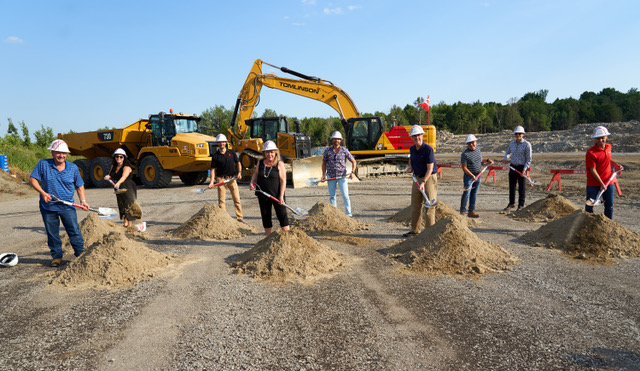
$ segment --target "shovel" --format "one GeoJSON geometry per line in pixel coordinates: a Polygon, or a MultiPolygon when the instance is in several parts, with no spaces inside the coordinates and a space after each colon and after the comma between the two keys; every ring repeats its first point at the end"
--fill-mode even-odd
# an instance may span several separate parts
{"type": "MultiPolygon", "coordinates": [[[[213,187],[214,188],[221,185],[225,184],[237,178],[235,176],[231,178],[224,181],[219,182],[214,184],[213,187]]],[[[210,187],[207,187],[203,188],[193,189],[193,192],[200,194],[204,193],[210,187]]]]}
{"type": "MultiPolygon", "coordinates": [[[[118,216],[118,212],[111,208],[105,208],[101,207],[97,209],[92,208],[88,208],[88,210],[99,214],[100,219],[112,219],[118,216]]],[[[54,195],[50,194],[54,201],[85,210],[87,210],[82,206],[65,200],[61,200],[54,195]]]]}
{"type": "Polygon", "coordinates": [[[420,191],[426,200],[426,201],[424,204],[424,206],[428,208],[431,207],[436,206],[438,202],[435,198],[433,200],[429,200],[429,199],[423,189],[420,189],[420,186],[414,174],[412,174],[412,177],[414,182],[417,186],[420,191]]]}
{"type": "Polygon", "coordinates": [[[610,177],[605,184],[605,186],[597,195],[596,199],[589,199],[586,201],[586,205],[590,206],[594,206],[602,204],[602,202],[601,198],[603,194],[606,190],[610,184],[617,175],[619,173],[624,170],[621,167],[620,169],[614,172],[610,177]]]}
{"type": "MultiPolygon", "coordinates": [[[[484,168],[483,167],[481,171],[477,176],[478,179],[482,174],[490,165],[491,164],[487,164],[484,168]]],[[[463,192],[466,192],[470,190],[471,188],[471,187],[469,188],[461,188],[462,193],[463,192]]]]}
{"type": "Polygon", "coordinates": [[[268,197],[279,204],[284,206],[293,212],[294,216],[294,218],[299,219],[304,219],[308,217],[309,215],[308,211],[303,209],[299,208],[294,209],[288,205],[282,202],[273,196],[261,190],[259,186],[256,184],[255,186],[257,191],[258,191],[267,197],[268,197]]]}
{"type": "Polygon", "coordinates": [[[313,187],[317,187],[320,182],[323,182],[337,180],[346,178],[346,176],[342,176],[344,177],[334,177],[325,179],[324,181],[317,178],[309,178],[306,182],[307,185],[313,187]]]}
{"type": "Polygon", "coordinates": [[[115,183],[110,179],[107,180],[112,184],[113,188],[114,187],[116,195],[117,194],[123,194],[127,192],[127,189],[125,188],[121,188],[117,187],[115,183]]]}
{"type": "Polygon", "coordinates": [[[534,181],[528,176],[519,171],[510,165],[509,164],[509,168],[517,173],[521,176],[527,179],[527,180],[531,186],[537,185],[541,185],[542,183],[538,181],[534,181]]]}

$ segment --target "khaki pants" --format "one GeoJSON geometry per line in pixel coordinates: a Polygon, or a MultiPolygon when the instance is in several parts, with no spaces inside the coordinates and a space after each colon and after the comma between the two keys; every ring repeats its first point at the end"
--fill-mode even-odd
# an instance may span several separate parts
{"type": "MultiPolygon", "coordinates": [[[[412,208],[411,219],[411,231],[414,233],[419,233],[422,225],[423,225],[423,211],[425,200],[417,185],[413,183],[411,195],[411,204],[412,208]]],[[[425,192],[431,201],[437,197],[437,181],[436,174],[432,174],[427,181],[425,185],[425,192]]],[[[425,227],[429,227],[435,224],[435,207],[427,208],[426,215],[425,227]]],[[[418,182],[422,182],[425,177],[417,177],[418,182]]]]}
{"type": "MultiPolygon", "coordinates": [[[[238,220],[242,220],[243,218],[242,210],[239,192],[238,186],[236,180],[234,180],[222,185],[217,187],[218,191],[218,202],[219,206],[222,210],[226,211],[226,189],[228,188],[231,194],[232,199],[234,203],[236,218],[238,220]]],[[[222,177],[216,177],[216,183],[229,179],[222,177]]]]}

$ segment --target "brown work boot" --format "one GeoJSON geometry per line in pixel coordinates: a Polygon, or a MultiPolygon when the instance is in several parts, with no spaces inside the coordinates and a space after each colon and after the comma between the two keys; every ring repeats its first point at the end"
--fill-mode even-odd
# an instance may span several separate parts
{"type": "Polygon", "coordinates": [[[462,216],[465,216],[467,214],[464,212],[460,212],[461,217],[462,216]]]}
{"type": "Polygon", "coordinates": [[[508,211],[510,209],[515,208],[515,205],[513,204],[508,204],[504,209],[504,211],[508,211]]]}
{"type": "Polygon", "coordinates": [[[478,215],[475,211],[471,211],[468,213],[468,217],[473,218],[479,218],[479,213],[478,215]]]}
{"type": "Polygon", "coordinates": [[[62,259],[53,259],[50,264],[51,267],[59,267],[61,265],[62,259]]]}

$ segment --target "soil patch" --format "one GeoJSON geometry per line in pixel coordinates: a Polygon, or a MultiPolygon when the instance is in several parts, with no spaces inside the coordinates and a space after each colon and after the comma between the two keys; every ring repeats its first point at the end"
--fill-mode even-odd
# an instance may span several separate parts
{"type": "Polygon", "coordinates": [[[231,218],[228,214],[216,205],[212,204],[205,204],[203,208],[186,222],[174,230],[170,232],[170,236],[185,239],[205,239],[224,240],[238,238],[257,233],[254,227],[231,218]]]}
{"type": "Polygon", "coordinates": [[[431,274],[470,275],[498,272],[509,270],[511,266],[519,263],[518,259],[496,244],[482,240],[468,228],[462,218],[453,216],[447,216],[414,237],[393,246],[385,251],[390,257],[395,258],[406,265],[409,270],[431,274]]]}
{"type": "Polygon", "coordinates": [[[562,196],[555,194],[549,194],[546,198],[539,200],[520,210],[509,214],[514,219],[525,222],[550,222],[568,215],[579,209],[571,201],[562,196]]]}
{"type": "Polygon", "coordinates": [[[24,183],[16,178],[5,172],[0,170],[0,202],[9,201],[18,199],[34,197],[38,196],[38,195],[29,184],[24,183]]]}
{"type": "MultiPolygon", "coordinates": [[[[79,224],[80,229],[84,242],[85,248],[90,246],[102,240],[104,236],[114,232],[122,233],[126,231],[123,226],[111,221],[100,219],[97,213],[89,213],[79,224]]],[[[63,249],[67,251],[73,251],[66,233],[61,237],[63,249]]]]}
{"type": "Polygon", "coordinates": [[[256,278],[277,282],[281,282],[311,279],[332,272],[345,264],[343,256],[332,248],[318,242],[299,229],[292,229],[288,231],[280,230],[271,234],[259,242],[255,246],[232,261],[231,265],[236,273],[248,274],[256,278]]]}
{"type": "Polygon", "coordinates": [[[601,214],[586,213],[582,210],[578,210],[568,215],[549,223],[535,231],[530,232],[522,236],[520,240],[533,245],[542,245],[550,248],[562,250],[570,256],[595,262],[610,262],[617,258],[640,257],[640,234],[630,230],[625,227],[601,214]]]}
{"type": "Polygon", "coordinates": [[[135,282],[153,277],[159,268],[167,266],[172,258],[165,254],[149,249],[140,242],[127,238],[122,232],[112,232],[87,248],[83,254],[60,271],[56,275],[50,283],[53,287],[68,288],[115,288],[121,286],[127,286],[135,282]]]}
{"type": "MultiPolygon", "coordinates": [[[[410,205],[393,215],[386,219],[389,222],[401,224],[407,226],[409,226],[411,222],[411,205],[410,205]]],[[[455,216],[460,217],[459,212],[455,210],[450,206],[439,200],[436,206],[436,221],[448,216],[455,216]]],[[[463,218],[461,219],[466,220],[467,226],[473,228],[477,227],[479,223],[478,220],[469,218],[463,218]]],[[[423,228],[426,228],[426,219],[423,214],[423,228]]]]}
{"type": "Polygon", "coordinates": [[[321,234],[335,232],[343,234],[349,234],[361,230],[366,230],[370,229],[367,225],[353,218],[348,217],[345,213],[328,203],[319,201],[313,206],[309,212],[309,217],[302,220],[295,220],[292,225],[305,231],[312,234],[321,234]]]}

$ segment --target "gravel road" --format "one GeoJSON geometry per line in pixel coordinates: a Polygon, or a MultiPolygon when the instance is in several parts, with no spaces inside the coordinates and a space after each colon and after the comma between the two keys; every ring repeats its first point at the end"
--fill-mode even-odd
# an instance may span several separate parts
{"type": "MultiPolygon", "coordinates": [[[[640,363],[640,259],[620,260],[617,264],[596,265],[570,259],[557,251],[525,245],[518,238],[543,224],[517,222],[499,212],[507,204],[506,172],[497,173],[496,182],[482,185],[478,200],[479,226],[471,229],[484,240],[497,243],[522,261],[509,272],[484,275],[477,279],[446,276],[429,277],[404,271],[401,265],[379,252],[399,241],[407,228],[384,220],[409,204],[410,178],[381,178],[350,184],[355,217],[372,227],[358,235],[371,241],[364,246],[345,245],[332,240],[320,240],[343,254],[350,263],[344,269],[314,282],[278,286],[231,273],[228,262],[263,238],[262,234],[229,241],[185,241],[165,238],[167,231],[179,226],[215,197],[215,193],[195,194],[176,180],[166,189],[139,189],[139,197],[148,225],[144,244],[157,251],[177,254],[184,259],[151,279],[120,290],[59,290],[49,288],[50,262],[36,197],[0,203],[0,221],[3,225],[3,249],[19,253],[20,265],[0,270],[1,349],[0,369],[97,369],[120,370],[145,369],[250,369],[350,370],[461,369],[603,369],[638,370],[640,363]]],[[[640,177],[638,154],[621,161],[628,169],[620,179],[625,195],[616,199],[615,220],[640,234],[637,214],[640,198],[636,190],[640,177]]],[[[439,200],[457,209],[461,176],[459,169],[446,169],[439,183],[439,200]]],[[[534,172],[545,185],[529,194],[527,204],[546,196],[549,168],[581,159],[556,156],[550,160],[539,159],[534,172]]],[[[328,201],[327,188],[288,189],[288,202],[294,207],[310,208],[319,200],[328,201]]],[[[578,205],[584,204],[582,175],[563,178],[563,195],[578,205]]],[[[256,198],[244,185],[241,191],[246,222],[261,229],[256,198]]],[[[89,189],[86,196],[92,206],[115,207],[115,196],[107,189],[89,189]]],[[[439,160],[455,163],[456,155],[442,156],[439,160]]]]}

